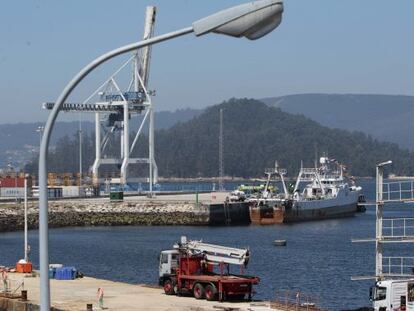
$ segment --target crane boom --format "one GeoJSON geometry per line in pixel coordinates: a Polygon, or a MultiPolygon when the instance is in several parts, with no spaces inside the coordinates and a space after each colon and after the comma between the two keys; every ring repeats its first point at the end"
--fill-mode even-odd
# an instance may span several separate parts
{"type": "MultiPolygon", "coordinates": [[[[136,56],[136,66],[138,66],[137,70],[134,74],[138,73],[141,76],[143,85],[140,86],[148,89],[149,72],[151,56],[152,46],[148,46],[139,50],[136,56]]],[[[152,6],[148,6],[146,9],[146,15],[144,31],[143,40],[149,39],[153,37],[155,25],[156,11],[156,7],[152,6]]],[[[137,76],[135,79],[136,84],[139,84],[137,76]]],[[[136,87],[136,92],[139,89],[136,87]]]]}
{"type": "Polygon", "coordinates": [[[180,250],[184,251],[193,255],[202,254],[204,255],[206,260],[210,262],[219,263],[233,264],[238,265],[243,265],[247,266],[249,260],[250,254],[248,249],[241,249],[211,244],[204,243],[201,241],[187,241],[185,237],[182,237],[181,242],[178,246],[180,250]]]}

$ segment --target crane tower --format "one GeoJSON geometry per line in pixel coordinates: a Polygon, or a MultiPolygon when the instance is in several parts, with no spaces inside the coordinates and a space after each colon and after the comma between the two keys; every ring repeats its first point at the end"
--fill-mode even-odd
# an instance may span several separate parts
{"type": "MultiPolygon", "coordinates": [[[[91,169],[93,176],[93,182],[97,187],[103,180],[98,173],[102,165],[117,165],[120,171],[121,184],[125,185],[129,181],[148,181],[151,194],[153,185],[157,183],[158,171],[154,154],[154,109],[152,101],[153,92],[148,89],[151,54],[151,46],[147,46],[134,52],[116,71],[83,102],[75,104],[65,103],[60,110],[72,112],[90,112],[95,114],[95,159],[91,169]],[[133,157],[132,153],[136,148],[137,143],[145,125],[148,125],[148,157],[133,157]],[[149,168],[148,178],[128,178],[128,167],[133,164],[148,164],[149,168]],[[119,135],[120,151],[116,156],[105,154],[108,144],[116,135],[119,135]],[[118,76],[127,68],[132,68],[132,75],[126,88],[122,90],[117,80],[118,76]],[[130,125],[131,117],[142,115],[141,121],[131,145],[130,141],[130,125]]],[[[156,15],[156,7],[150,5],[146,10],[143,40],[153,37],[156,15]]],[[[45,103],[43,108],[53,109],[54,103],[45,103]]]]}

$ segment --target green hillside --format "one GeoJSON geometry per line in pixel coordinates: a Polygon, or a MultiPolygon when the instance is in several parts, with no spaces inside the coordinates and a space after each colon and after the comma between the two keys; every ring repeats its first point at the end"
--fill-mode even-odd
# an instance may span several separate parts
{"type": "MultiPolygon", "coordinates": [[[[379,142],[363,133],[329,128],[321,125],[303,116],[284,112],[279,108],[269,106],[260,101],[249,99],[232,99],[224,103],[207,108],[203,113],[188,121],[179,123],[168,129],[157,130],[155,136],[157,162],[160,176],[169,177],[203,177],[218,176],[219,110],[224,108],[224,169],[226,175],[241,177],[262,177],[265,168],[272,167],[277,159],[281,167],[287,167],[289,176],[296,176],[302,159],[305,166],[313,165],[316,151],[320,154],[325,153],[347,165],[349,173],[355,176],[374,176],[376,163],[390,159],[394,161],[393,173],[405,175],[414,175],[414,153],[399,148],[396,144],[379,142]]],[[[50,154],[50,170],[64,172],[77,171],[77,146],[76,137],[71,139],[67,137],[57,142],[55,151],[50,154]]],[[[89,141],[85,141],[85,150],[93,150],[93,135],[89,135],[89,141]]],[[[92,164],[93,152],[89,152],[88,157],[84,157],[84,168],[92,164]]],[[[145,156],[147,149],[142,139],[140,156],[145,156]]],[[[36,162],[27,167],[36,171],[36,162]]],[[[118,146],[110,146],[114,151],[119,150],[118,146]]]]}
{"type": "Polygon", "coordinates": [[[187,177],[194,176],[218,176],[218,150],[219,112],[220,108],[224,108],[224,132],[225,150],[224,154],[226,175],[247,177],[262,176],[264,168],[274,166],[274,160],[278,160],[281,166],[288,168],[289,175],[296,175],[302,159],[305,165],[312,165],[315,158],[315,151],[327,153],[347,165],[351,174],[358,176],[373,176],[375,169],[375,164],[383,160],[394,159],[394,170],[400,174],[412,174],[414,166],[414,153],[399,149],[396,144],[388,143],[382,143],[360,132],[353,132],[325,127],[301,115],[295,115],[284,112],[280,108],[270,107],[259,101],[250,99],[232,99],[220,105],[213,106],[205,110],[203,114],[185,123],[179,124],[167,130],[158,132],[156,136],[157,159],[161,176],[187,177]]]}

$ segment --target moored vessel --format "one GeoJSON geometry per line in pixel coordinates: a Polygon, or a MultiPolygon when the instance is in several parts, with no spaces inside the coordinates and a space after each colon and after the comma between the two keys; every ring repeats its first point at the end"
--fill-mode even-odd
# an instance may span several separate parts
{"type": "Polygon", "coordinates": [[[288,191],[285,181],[286,170],[280,169],[277,164],[273,170],[267,170],[268,179],[266,186],[270,185],[271,176],[279,176],[283,187],[283,193],[272,195],[266,188],[262,193],[261,197],[250,199],[250,215],[252,224],[275,224],[343,217],[351,216],[358,212],[358,204],[361,197],[362,189],[355,185],[355,181],[351,178],[344,177],[344,166],[333,159],[326,157],[321,157],[319,167],[311,168],[301,168],[294,187],[288,191]]]}

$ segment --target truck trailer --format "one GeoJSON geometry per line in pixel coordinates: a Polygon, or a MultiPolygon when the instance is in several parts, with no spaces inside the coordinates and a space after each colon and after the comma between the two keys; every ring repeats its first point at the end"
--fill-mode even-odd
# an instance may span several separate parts
{"type": "Polygon", "coordinates": [[[414,311],[414,279],[400,279],[396,280],[382,280],[376,282],[375,286],[371,287],[370,294],[370,299],[373,304],[373,309],[376,311],[386,311],[401,310],[414,311]]]}
{"type": "Polygon", "coordinates": [[[247,266],[250,257],[250,253],[248,249],[240,249],[204,243],[201,241],[187,241],[187,237],[181,237],[181,241],[175,244],[172,250],[165,250],[161,252],[159,264],[159,283],[164,289],[165,294],[170,295],[192,294],[197,299],[217,300],[221,301],[233,299],[241,300],[246,299],[251,300],[253,292],[253,285],[259,284],[260,278],[253,276],[248,276],[244,275],[244,270],[247,266]],[[230,265],[235,265],[239,266],[240,274],[230,274],[230,265]]]}

